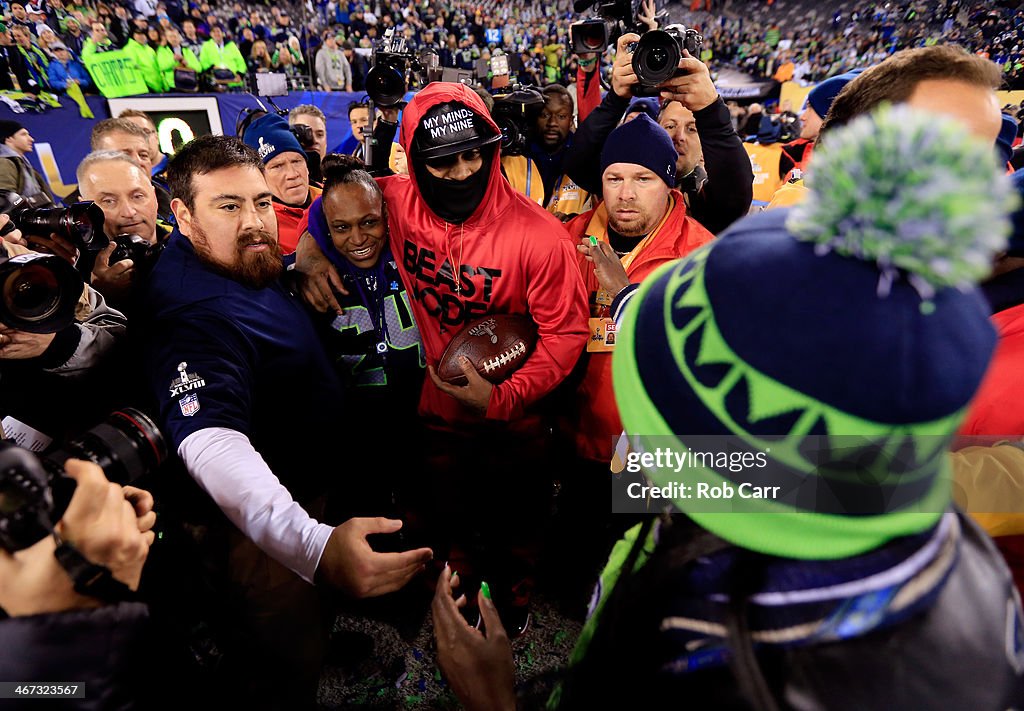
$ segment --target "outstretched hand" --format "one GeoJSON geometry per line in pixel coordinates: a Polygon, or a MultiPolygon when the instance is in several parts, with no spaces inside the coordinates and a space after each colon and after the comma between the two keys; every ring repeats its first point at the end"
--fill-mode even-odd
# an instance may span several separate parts
{"type": "Polygon", "coordinates": [[[318,579],[326,582],[356,598],[365,598],[383,595],[400,589],[422,570],[433,557],[432,551],[427,547],[398,553],[386,553],[374,551],[367,539],[368,535],[394,533],[402,527],[402,521],[379,517],[375,518],[361,517],[350,519],[334,529],[323,552],[316,574],[318,579]]]}
{"type": "Polygon", "coordinates": [[[438,665],[462,704],[467,711],[515,711],[514,664],[510,642],[492,600],[484,595],[483,585],[476,596],[485,631],[471,627],[459,611],[468,602],[464,594],[454,599],[453,591],[459,584],[458,576],[446,565],[438,580],[432,604],[432,612],[438,665]]]}

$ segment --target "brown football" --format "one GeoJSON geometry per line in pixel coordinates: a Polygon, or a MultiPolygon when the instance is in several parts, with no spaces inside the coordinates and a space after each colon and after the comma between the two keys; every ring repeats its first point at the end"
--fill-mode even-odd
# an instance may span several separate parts
{"type": "Polygon", "coordinates": [[[466,356],[484,378],[493,383],[501,383],[524,363],[534,347],[537,336],[537,327],[528,316],[508,314],[491,314],[469,323],[452,338],[441,357],[437,371],[441,379],[454,385],[464,385],[467,381],[459,365],[459,357],[466,356]]]}

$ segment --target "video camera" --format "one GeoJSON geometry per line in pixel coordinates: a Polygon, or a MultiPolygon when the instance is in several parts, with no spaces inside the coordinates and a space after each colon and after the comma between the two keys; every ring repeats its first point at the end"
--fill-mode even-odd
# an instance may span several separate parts
{"type": "Polygon", "coordinates": [[[386,108],[397,106],[403,99],[410,84],[421,86],[440,79],[441,74],[437,52],[432,48],[426,48],[417,54],[409,48],[406,38],[402,36],[396,36],[394,27],[386,29],[381,41],[374,51],[372,61],[372,66],[367,75],[365,85],[367,95],[376,106],[386,108]]]}
{"type": "Polygon", "coordinates": [[[642,0],[612,0],[605,2],[598,0],[576,0],[574,7],[575,13],[582,13],[597,4],[596,17],[570,24],[570,43],[572,52],[576,54],[601,53],[620,36],[621,32],[635,32],[641,35],[646,28],[641,26],[638,19],[642,0]]]}
{"type": "Polygon", "coordinates": [[[125,485],[158,468],[167,456],[166,443],[159,429],[150,418],[138,410],[127,408],[110,414],[106,420],[83,434],[39,456],[8,441],[0,440],[0,547],[11,553],[27,548],[51,533],[54,525],[64,514],[75,488],[75,481],[64,474],[64,463],[69,458],[89,460],[100,466],[110,481],[125,485]]]}
{"type": "Polygon", "coordinates": [[[510,93],[502,96],[496,96],[491,114],[502,133],[501,155],[521,155],[525,150],[530,129],[530,124],[544,107],[545,101],[543,96],[536,88],[514,85],[510,93]]]}
{"type": "Polygon", "coordinates": [[[633,89],[634,96],[655,96],[659,93],[657,87],[664,82],[683,73],[677,68],[682,56],[682,51],[686,50],[693,57],[699,59],[703,38],[698,32],[681,24],[674,24],[662,29],[645,32],[638,42],[631,43],[629,50],[632,55],[632,67],[639,81],[639,89],[633,89]]]}

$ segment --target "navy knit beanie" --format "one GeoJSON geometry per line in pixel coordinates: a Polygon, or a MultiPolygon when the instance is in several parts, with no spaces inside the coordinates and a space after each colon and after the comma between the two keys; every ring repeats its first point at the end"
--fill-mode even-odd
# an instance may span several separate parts
{"type": "Polygon", "coordinates": [[[639,165],[649,169],[661,178],[671,187],[675,187],[677,153],[671,139],[665,130],[644,113],[636,118],[618,127],[609,135],[601,154],[601,174],[611,165],[617,163],[626,163],[639,165]]]}
{"type": "Polygon", "coordinates": [[[244,132],[243,141],[249,146],[255,149],[265,165],[279,154],[287,152],[294,152],[304,156],[304,152],[296,137],[291,133],[287,121],[284,117],[274,114],[267,114],[252,123],[244,132]]]}
{"type": "Polygon", "coordinates": [[[826,116],[832,103],[843,88],[861,73],[863,69],[855,69],[850,72],[832,77],[820,83],[811,90],[807,97],[807,102],[823,120],[826,116]]]}
{"type": "Polygon", "coordinates": [[[627,110],[626,114],[637,112],[645,114],[657,122],[660,108],[657,100],[652,97],[634,97],[631,101],[627,110]]]}

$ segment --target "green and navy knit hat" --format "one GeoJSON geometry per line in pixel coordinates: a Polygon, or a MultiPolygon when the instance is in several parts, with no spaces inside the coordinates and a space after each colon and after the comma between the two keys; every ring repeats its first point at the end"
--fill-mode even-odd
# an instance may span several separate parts
{"type": "MultiPolygon", "coordinates": [[[[951,500],[948,446],[986,369],[996,340],[986,306],[974,284],[988,274],[993,256],[1005,247],[1009,226],[1006,213],[1017,203],[1008,180],[992,166],[991,146],[966,135],[961,125],[901,108],[885,107],[842,128],[817,152],[807,184],[811,194],[802,206],[750,216],[688,257],[664,266],[645,281],[625,312],[613,361],[615,393],[624,427],[640,450],[650,451],[666,441],[685,453],[710,436],[726,436],[742,450],[765,453],[769,468],[734,471],[716,462],[686,470],[688,485],[783,484],[777,498],[734,499],[728,509],[711,510],[695,497],[674,496],[676,505],[700,525],[736,545],[766,554],[805,559],[839,559],[869,551],[896,537],[922,532],[934,525],[951,500]]],[[[680,483],[680,474],[643,466],[648,477],[658,487],[680,483]]]]}

